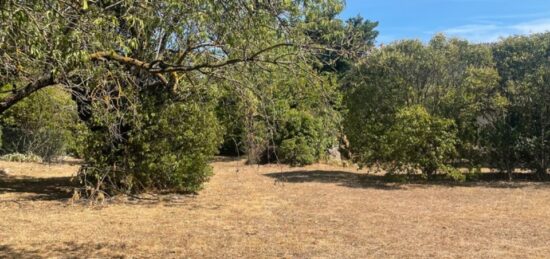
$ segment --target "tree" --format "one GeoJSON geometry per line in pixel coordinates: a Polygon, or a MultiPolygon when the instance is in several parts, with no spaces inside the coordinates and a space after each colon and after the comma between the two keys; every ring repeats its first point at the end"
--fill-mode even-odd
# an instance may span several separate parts
{"type": "Polygon", "coordinates": [[[211,0],[177,1],[173,0],[157,1],[112,0],[92,1],[20,1],[10,0],[0,2],[0,50],[0,86],[12,88],[12,93],[0,100],[0,113],[42,88],[61,85],[70,92],[77,104],[80,118],[90,129],[87,142],[85,176],[99,187],[112,186],[116,189],[139,191],[147,189],[173,188],[182,191],[194,191],[197,184],[205,179],[208,158],[214,154],[213,143],[217,143],[217,122],[211,114],[219,94],[217,88],[221,81],[240,81],[234,72],[236,68],[250,66],[261,70],[263,65],[294,66],[289,57],[305,60],[323,47],[313,43],[303,30],[306,25],[305,17],[326,10],[341,10],[342,4],[338,1],[296,0],[292,1],[244,0],[223,2],[211,0]],[[172,155],[183,150],[179,141],[194,143],[196,137],[188,135],[200,132],[211,138],[198,148],[201,159],[177,158],[191,162],[173,170],[180,180],[161,178],[150,181],[141,175],[158,175],[175,161],[172,155]],[[189,118],[163,118],[188,131],[173,131],[169,122],[153,125],[151,118],[165,113],[189,118]],[[161,153],[149,155],[151,145],[157,135],[168,135],[177,141],[167,142],[153,149],[161,153]],[[203,115],[198,115],[194,105],[201,105],[203,115]],[[132,175],[132,184],[128,184],[127,175],[132,175]],[[137,139],[145,143],[133,143],[137,139]]]}
{"type": "MultiPolygon", "coordinates": [[[[507,155],[501,157],[503,164],[508,164],[509,176],[516,167],[523,166],[533,169],[537,174],[539,178],[544,178],[547,172],[549,143],[547,134],[549,125],[548,110],[548,105],[550,98],[548,94],[549,80],[548,73],[550,49],[550,33],[526,36],[511,37],[493,46],[493,52],[500,77],[499,90],[507,100],[508,106],[502,120],[500,132],[507,132],[506,138],[493,138],[492,144],[495,148],[505,151],[507,155]]],[[[499,161],[499,156],[494,159],[499,161]]]]}
{"type": "Polygon", "coordinates": [[[341,77],[351,68],[353,63],[360,58],[365,56],[374,46],[378,33],[375,29],[379,23],[364,19],[362,16],[357,16],[344,21],[337,19],[335,13],[325,13],[325,19],[319,19],[319,17],[306,17],[310,19],[318,19],[318,21],[314,21],[307,23],[310,25],[306,30],[307,35],[311,37],[313,41],[319,44],[328,46],[328,49],[321,51],[318,56],[320,63],[315,66],[321,71],[336,73],[341,77]]]}
{"type": "Polygon", "coordinates": [[[447,169],[457,162],[455,158],[460,157],[471,167],[477,167],[482,160],[481,131],[483,118],[493,114],[494,105],[499,99],[499,95],[495,94],[499,78],[494,66],[490,49],[484,46],[469,45],[466,41],[447,39],[442,35],[437,35],[427,44],[412,40],[400,41],[375,50],[358,64],[345,78],[349,87],[345,94],[347,113],[345,117],[345,131],[349,138],[355,161],[368,166],[378,164],[419,169],[430,175],[441,169],[447,169]]]}
{"type": "Polygon", "coordinates": [[[308,63],[301,63],[298,69],[275,70],[257,70],[241,73],[245,78],[241,82],[247,86],[235,93],[226,88],[223,99],[222,106],[218,111],[224,126],[230,129],[226,138],[224,150],[237,150],[247,155],[249,163],[266,163],[275,162],[296,165],[310,164],[319,160],[331,146],[337,142],[336,136],[338,131],[341,118],[335,107],[340,107],[341,97],[333,74],[318,74],[308,63]],[[303,156],[296,151],[298,148],[306,152],[303,156]]]}

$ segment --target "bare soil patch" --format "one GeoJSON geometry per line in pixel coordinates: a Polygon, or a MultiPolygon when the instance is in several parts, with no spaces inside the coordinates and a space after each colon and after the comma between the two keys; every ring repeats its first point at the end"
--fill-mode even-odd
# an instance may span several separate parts
{"type": "Polygon", "coordinates": [[[0,168],[8,169],[6,174],[0,174],[0,258],[98,257],[141,258],[179,258],[183,257],[204,258],[368,258],[391,257],[486,258],[550,258],[550,184],[525,181],[519,182],[491,181],[462,184],[451,184],[447,182],[403,184],[385,182],[381,177],[352,169],[320,164],[303,168],[292,168],[274,165],[262,166],[247,166],[241,161],[226,160],[213,163],[216,174],[201,192],[196,196],[170,197],[156,201],[112,201],[102,205],[70,204],[68,200],[74,185],[70,178],[78,170],[78,165],[52,165],[0,162],[0,168]]]}

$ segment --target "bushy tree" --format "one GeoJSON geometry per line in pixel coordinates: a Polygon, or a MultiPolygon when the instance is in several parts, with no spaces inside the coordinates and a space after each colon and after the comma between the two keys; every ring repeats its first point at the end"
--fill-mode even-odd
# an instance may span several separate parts
{"type": "Polygon", "coordinates": [[[441,35],[437,35],[427,44],[412,40],[400,41],[377,49],[364,59],[347,75],[346,80],[349,87],[345,94],[347,113],[345,119],[345,131],[350,140],[354,159],[362,165],[385,164],[399,164],[421,169],[429,175],[441,168],[460,162],[451,158],[459,157],[471,167],[478,167],[482,160],[481,134],[484,118],[493,114],[495,109],[494,104],[500,100],[496,90],[499,78],[494,66],[490,49],[485,46],[470,45],[465,41],[454,39],[447,39],[441,35]],[[422,147],[420,143],[428,143],[426,135],[438,142],[429,144],[437,147],[438,152],[422,151],[430,148],[422,147]],[[397,139],[404,143],[409,143],[401,153],[393,143],[397,139]],[[414,153],[406,154],[414,149],[426,160],[420,161],[419,157],[411,158],[414,153]],[[427,132],[420,131],[421,127],[427,127],[427,132]],[[418,131],[425,135],[413,135],[418,131]],[[450,155],[456,151],[458,156],[450,155]]]}
{"type": "Polygon", "coordinates": [[[393,161],[390,170],[393,172],[405,171],[406,172],[416,172],[420,171],[430,177],[439,171],[449,174],[452,167],[448,165],[451,160],[456,157],[456,145],[458,141],[455,126],[453,121],[449,119],[445,119],[430,115],[424,107],[417,105],[401,108],[395,115],[395,121],[387,133],[388,143],[388,147],[387,161],[393,161]]]}
{"type": "Polygon", "coordinates": [[[92,130],[86,141],[86,148],[85,159],[91,166],[86,166],[82,169],[81,176],[82,181],[90,181],[105,190],[124,192],[159,191],[196,192],[211,175],[212,171],[208,164],[217,150],[221,139],[221,129],[215,115],[214,110],[215,99],[205,100],[199,99],[204,96],[191,93],[185,103],[175,100],[165,93],[142,93],[133,100],[139,102],[139,107],[134,107],[135,113],[128,117],[126,113],[119,111],[113,116],[112,111],[104,110],[99,107],[95,108],[92,130]],[[125,128],[123,136],[117,136],[121,130],[109,128],[112,125],[120,125],[125,128]],[[123,123],[115,124],[109,120],[123,121],[123,123]]]}

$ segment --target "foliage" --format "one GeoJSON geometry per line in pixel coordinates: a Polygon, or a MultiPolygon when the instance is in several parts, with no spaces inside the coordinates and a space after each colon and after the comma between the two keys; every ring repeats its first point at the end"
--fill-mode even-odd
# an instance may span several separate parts
{"type": "Polygon", "coordinates": [[[343,76],[357,58],[365,56],[368,50],[372,48],[378,32],[374,30],[377,24],[358,16],[344,22],[336,17],[339,8],[330,8],[317,10],[307,13],[304,25],[305,34],[317,45],[329,47],[312,54],[308,60],[295,59],[299,70],[288,68],[280,72],[267,64],[264,68],[270,71],[250,70],[242,73],[251,75],[246,78],[248,90],[226,91],[218,110],[218,116],[227,130],[224,143],[221,149],[222,153],[232,155],[247,154],[250,163],[274,161],[296,165],[311,164],[326,154],[328,149],[338,144],[342,137],[340,115],[342,111],[340,88],[344,87],[336,79],[343,76]],[[324,127],[309,129],[291,136],[286,133],[286,128],[292,121],[291,116],[302,117],[307,114],[312,115],[314,124],[323,124],[324,127]],[[297,149],[306,152],[302,155],[298,154],[297,149]],[[302,156],[301,161],[297,161],[297,156],[302,156]],[[313,132],[316,134],[303,137],[313,132]]]}
{"type": "Polygon", "coordinates": [[[395,123],[390,127],[387,137],[389,141],[388,146],[388,160],[395,160],[390,172],[403,171],[413,173],[418,170],[430,176],[444,168],[445,173],[450,172],[451,167],[446,164],[456,155],[456,145],[457,139],[453,121],[449,119],[443,119],[429,114],[424,107],[416,105],[412,106],[406,107],[398,111],[395,116],[395,123]]]}
{"type": "Polygon", "coordinates": [[[243,73],[252,75],[243,80],[249,87],[236,93],[228,90],[224,94],[222,105],[218,110],[218,114],[226,128],[230,129],[225,141],[230,147],[225,149],[233,150],[238,149],[247,154],[249,163],[260,163],[277,162],[295,165],[304,165],[316,162],[336,143],[340,122],[340,116],[336,108],[340,106],[341,97],[338,91],[336,82],[332,74],[318,75],[306,63],[297,70],[268,70],[259,70],[243,73]],[[239,146],[232,145],[235,141],[239,146]]]}
{"type": "Polygon", "coordinates": [[[209,160],[219,149],[225,154],[247,154],[250,163],[275,161],[297,165],[306,165],[319,160],[328,150],[343,142],[351,151],[354,161],[363,166],[379,165],[397,172],[422,172],[429,176],[442,171],[455,180],[464,180],[455,167],[464,166],[473,171],[487,165],[511,173],[518,167],[526,167],[545,177],[550,159],[550,72],[550,33],[510,38],[494,44],[471,44],[466,41],[437,35],[428,43],[412,40],[404,40],[374,49],[377,23],[358,17],[343,21],[337,18],[344,5],[340,0],[298,0],[282,1],[260,0],[218,1],[213,0],[163,1],[108,0],[96,1],[26,1],[0,1],[0,107],[3,151],[34,152],[47,160],[64,153],[82,154],[86,164],[81,175],[86,184],[112,191],[132,192],[170,190],[182,192],[196,192],[210,174],[209,160]]]}
{"type": "Polygon", "coordinates": [[[79,143],[77,143],[85,130],[78,121],[78,117],[76,111],[76,107],[70,96],[60,88],[55,87],[43,90],[35,93],[26,99],[18,103],[0,116],[0,120],[3,130],[3,141],[2,153],[32,153],[41,157],[46,161],[51,161],[62,155],[69,153],[77,155],[79,143]]]}
{"type": "MultiPolygon", "coordinates": [[[[346,79],[349,85],[345,98],[348,110],[345,119],[346,133],[350,138],[356,161],[363,165],[385,164],[412,165],[413,171],[418,167],[429,173],[436,168],[453,171],[448,162],[451,157],[456,157],[450,164],[467,167],[471,170],[477,170],[482,166],[497,168],[511,177],[516,169],[522,167],[530,169],[542,178],[547,175],[550,150],[548,131],[550,126],[549,113],[550,94],[549,87],[550,33],[528,36],[512,37],[492,45],[472,45],[465,41],[449,39],[437,34],[427,45],[417,41],[403,40],[377,49],[350,72],[346,79]],[[427,136],[433,133],[430,139],[438,140],[444,147],[440,155],[425,153],[426,147],[418,144],[427,136]],[[396,153],[392,143],[401,143],[403,149],[396,153]],[[440,123],[438,127],[427,122],[431,116],[440,123]],[[426,110],[428,116],[424,121],[418,106],[426,110]],[[442,130],[428,134],[420,129],[433,130],[434,126],[442,130]],[[452,150],[456,150],[457,156],[450,156],[452,150]],[[454,127],[442,127],[450,122],[454,127]],[[418,153],[420,157],[412,157],[418,153]]],[[[455,171],[449,175],[460,176],[455,171]]]]}
{"type": "Polygon", "coordinates": [[[287,117],[277,137],[276,143],[279,143],[278,155],[283,163],[287,163],[294,166],[299,165],[299,166],[311,164],[318,161],[322,147],[320,136],[321,128],[320,120],[317,120],[309,114],[295,110],[290,110],[286,116],[287,117]]]}
{"type": "Polygon", "coordinates": [[[550,64],[550,33],[532,35],[530,36],[511,37],[497,44],[493,50],[498,70],[502,79],[499,86],[500,91],[507,101],[507,107],[495,124],[497,128],[489,134],[494,136],[488,141],[488,145],[492,151],[492,160],[497,162],[498,168],[506,172],[511,176],[514,169],[521,166],[529,168],[536,172],[540,178],[545,177],[550,159],[550,138],[547,133],[550,128],[550,110],[549,106],[550,100],[550,76],[549,72],[550,64]]]}
{"type": "Polygon", "coordinates": [[[470,167],[476,167],[483,159],[482,150],[479,146],[480,136],[478,129],[485,127],[480,122],[484,117],[492,115],[497,109],[496,103],[501,99],[499,95],[495,94],[499,78],[494,68],[490,50],[486,46],[469,45],[467,42],[455,39],[447,39],[441,35],[437,35],[427,45],[411,40],[400,41],[375,50],[372,54],[362,61],[347,75],[346,80],[349,87],[345,94],[347,110],[345,121],[345,131],[350,140],[355,161],[362,165],[395,164],[400,168],[408,166],[413,169],[421,169],[429,175],[440,168],[448,168],[456,150],[458,157],[462,158],[470,167]],[[404,145],[402,152],[398,152],[397,142],[404,145]],[[430,145],[428,140],[435,142],[430,145]],[[423,132],[422,127],[427,127],[423,132]]]}
{"type": "Polygon", "coordinates": [[[205,95],[190,92],[188,99],[184,102],[177,101],[162,93],[145,93],[136,94],[134,101],[140,104],[135,114],[128,118],[126,113],[121,112],[109,118],[109,110],[104,110],[100,107],[95,107],[93,123],[90,127],[94,129],[86,140],[85,159],[90,166],[85,167],[80,176],[84,182],[91,181],[103,189],[113,192],[171,191],[180,192],[196,192],[202,187],[202,183],[210,177],[212,171],[208,164],[220,143],[220,129],[214,113],[214,107],[215,99],[205,100],[197,99],[205,95]],[[124,136],[114,136],[120,132],[108,127],[113,124],[110,120],[122,121],[124,136]]]}
{"type": "Polygon", "coordinates": [[[317,69],[324,72],[332,72],[342,76],[353,66],[353,62],[362,57],[366,56],[369,50],[373,48],[378,33],[375,29],[379,23],[367,20],[360,16],[354,17],[344,21],[335,18],[336,13],[325,13],[326,18],[318,22],[309,17],[310,21],[307,25],[306,30],[306,34],[311,37],[314,42],[330,47],[327,50],[321,51],[318,55],[319,62],[314,64],[317,69]]]}

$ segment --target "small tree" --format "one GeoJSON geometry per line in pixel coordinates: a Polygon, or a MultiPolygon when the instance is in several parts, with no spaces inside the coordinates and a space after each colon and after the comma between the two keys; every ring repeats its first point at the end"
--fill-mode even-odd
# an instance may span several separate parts
{"type": "Polygon", "coordinates": [[[388,160],[394,160],[391,164],[390,171],[401,172],[399,171],[414,172],[420,170],[429,177],[438,172],[451,173],[449,164],[456,154],[456,150],[455,146],[458,140],[456,134],[457,133],[452,120],[440,118],[429,114],[424,107],[416,105],[404,108],[398,111],[395,117],[395,122],[388,132],[389,146],[389,155],[388,160]]]}

